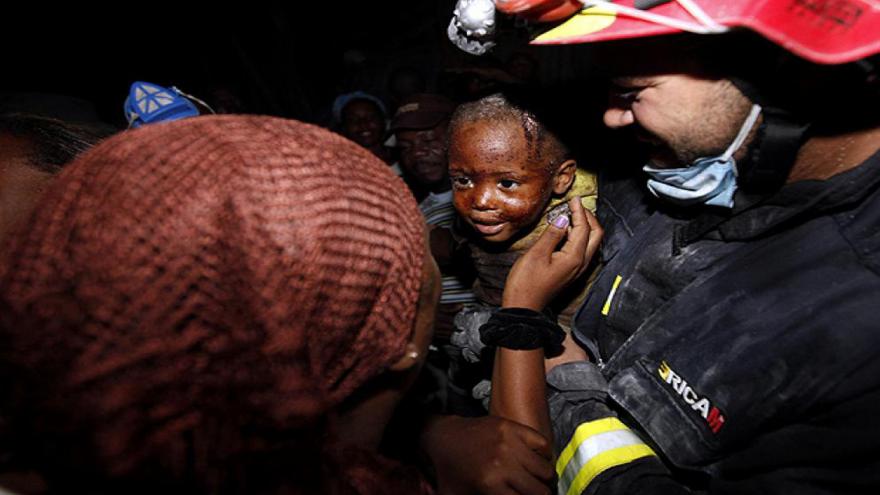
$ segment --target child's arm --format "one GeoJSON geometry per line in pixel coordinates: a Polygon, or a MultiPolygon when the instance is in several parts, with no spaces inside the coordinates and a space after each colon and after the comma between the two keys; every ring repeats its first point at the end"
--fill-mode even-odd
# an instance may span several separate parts
{"type": "MultiPolygon", "coordinates": [[[[546,230],[539,239],[514,265],[506,281],[502,303],[505,308],[524,308],[541,311],[559,291],[585,271],[598,247],[603,233],[595,217],[583,208],[579,198],[574,198],[570,203],[572,212],[570,229],[565,222],[555,224],[546,230]],[[565,239],[560,249],[555,249],[565,239]]],[[[552,433],[545,393],[544,349],[528,350],[515,350],[498,347],[492,381],[493,385],[490,413],[533,427],[552,442],[552,433]]]]}

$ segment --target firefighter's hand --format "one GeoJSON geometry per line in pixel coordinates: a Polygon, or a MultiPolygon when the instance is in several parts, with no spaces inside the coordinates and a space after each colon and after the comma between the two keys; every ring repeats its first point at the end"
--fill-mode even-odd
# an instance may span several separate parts
{"type": "Polygon", "coordinates": [[[569,203],[572,212],[571,225],[554,223],[550,225],[531,248],[514,264],[507,278],[502,299],[502,306],[527,308],[540,311],[566,286],[585,272],[600,244],[603,231],[594,215],[582,206],[580,198],[575,197],[569,203]]]}
{"type": "Polygon", "coordinates": [[[472,418],[446,416],[435,419],[430,423],[422,437],[422,447],[432,460],[437,477],[439,495],[497,494],[549,495],[554,477],[551,447],[546,439],[535,430],[511,421],[491,416],[472,418]]]}

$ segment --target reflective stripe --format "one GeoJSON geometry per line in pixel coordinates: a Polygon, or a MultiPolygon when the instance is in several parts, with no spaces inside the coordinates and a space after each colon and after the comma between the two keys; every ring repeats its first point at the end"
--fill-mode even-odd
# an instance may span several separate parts
{"type": "Polygon", "coordinates": [[[609,313],[612,300],[621,281],[622,281],[622,277],[619,275],[617,275],[614,281],[610,292],[609,293],[601,312],[603,316],[607,316],[609,313]]]}
{"type": "Polygon", "coordinates": [[[561,476],[564,469],[577,450],[579,445],[587,439],[598,434],[610,431],[623,430],[627,430],[627,427],[615,417],[609,417],[584,423],[578,426],[565,449],[561,452],[556,465],[557,475],[561,476]]]}
{"type": "MultiPolygon", "coordinates": [[[[611,468],[629,463],[638,459],[656,455],[651,448],[644,444],[635,445],[622,447],[601,453],[590,460],[580,471],[566,491],[566,495],[578,495],[601,473],[611,468]]],[[[562,482],[560,479],[560,490],[562,486],[562,482]]]]}
{"type": "Polygon", "coordinates": [[[571,495],[581,493],[595,477],[610,468],[631,462],[637,459],[655,454],[640,438],[616,418],[610,417],[582,424],[578,427],[569,443],[559,457],[556,468],[559,479],[558,488],[559,495],[571,495]]]}

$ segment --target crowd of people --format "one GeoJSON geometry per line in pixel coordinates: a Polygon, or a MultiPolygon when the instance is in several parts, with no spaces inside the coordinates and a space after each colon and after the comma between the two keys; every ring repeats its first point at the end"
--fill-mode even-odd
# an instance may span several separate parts
{"type": "Polygon", "coordinates": [[[535,494],[868,494],[880,488],[880,430],[872,424],[880,410],[880,341],[873,317],[880,295],[880,11],[870,0],[848,0],[835,7],[778,0],[622,2],[459,0],[448,35],[458,46],[481,52],[492,45],[491,26],[511,17],[545,28],[534,43],[587,45],[609,75],[603,124],[620,135],[611,143],[581,132],[583,122],[535,80],[535,59],[519,51],[505,70],[475,71],[482,83],[444,92],[415,72],[399,71],[388,100],[357,88],[336,97],[322,125],[255,114],[152,82],[134,81],[124,105],[128,129],[17,108],[0,119],[0,493],[535,494]]]}

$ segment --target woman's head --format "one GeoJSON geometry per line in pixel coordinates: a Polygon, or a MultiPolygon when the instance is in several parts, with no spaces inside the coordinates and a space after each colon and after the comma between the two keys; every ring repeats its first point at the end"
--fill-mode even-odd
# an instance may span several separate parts
{"type": "Polygon", "coordinates": [[[538,221],[553,196],[564,195],[573,184],[576,166],[567,148],[535,113],[501,95],[496,94],[458,107],[449,125],[449,169],[456,209],[481,239],[491,242],[506,242],[525,232],[538,221]]]}
{"type": "Polygon", "coordinates": [[[425,343],[424,331],[413,332],[424,279],[425,244],[420,212],[401,181],[372,155],[332,133],[298,122],[262,117],[203,117],[127,132],[94,148],[58,177],[31,225],[12,241],[0,274],[4,360],[25,371],[17,400],[39,412],[25,423],[39,436],[61,443],[53,447],[58,465],[87,464],[95,476],[144,474],[143,465],[166,475],[187,464],[176,458],[195,448],[196,465],[234,469],[252,451],[284,450],[290,439],[305,457],[305,436],[315,441],[327,414],[359,389],[390,370],[406,368],[407,359],[425,343]],[[206,433],[214,427],[222,438],[206,433]]]}
{"type": "Polygon", "coordinates": [[[367,93],[358,91],[340,96],[334,103],[334,116],[339,124],[342,134],[358,144],[368,149],[372,149],[382,145],[385,139],[386,115],[384,104],[376,97],[367,93]]]}

